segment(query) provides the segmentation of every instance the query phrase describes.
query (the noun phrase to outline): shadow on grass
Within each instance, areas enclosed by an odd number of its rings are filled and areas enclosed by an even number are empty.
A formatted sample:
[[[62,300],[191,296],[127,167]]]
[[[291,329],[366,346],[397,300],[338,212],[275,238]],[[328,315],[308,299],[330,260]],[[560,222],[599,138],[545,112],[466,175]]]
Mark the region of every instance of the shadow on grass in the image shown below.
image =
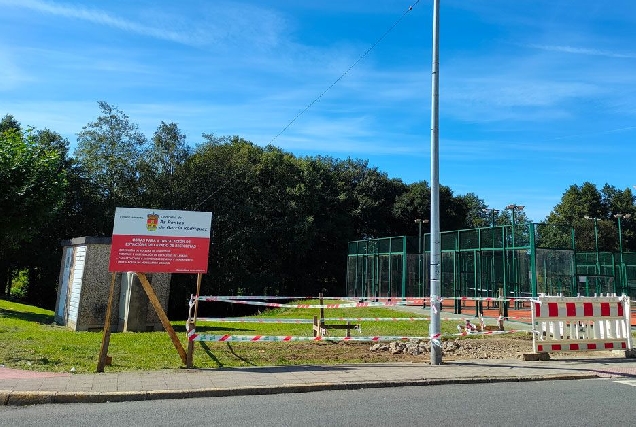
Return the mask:
[[[216,363],[219,368],[220,368],[224,367],[223,363],[213,354],[209,346],[204,342],[200,342],[201,346],[212,361]]]
[[[10,318],[32,322],[37,322],[41,324],[50,324],[54,322],[54,315],[40,314],[32,313],[0,308],[0,317]]]
[[[220,368],[224,367],[224,365],[213,353],[209,346],[204,342],[200,342],[201,346],[213,362]],[[257,366],[257,365],[241,356],[235,352],[233,347],[230,343],[226,343],[227,347],[229,351],[232,355],[246,364],[252,366]]]
[[[228,348],[232,355],[233,355],[240,360],[245,363],[252,366],[256,366],[256,364],[255,364],[241,356],[237,354],[234,350],[233,346],[228,342],[226,342],[226,344]]]

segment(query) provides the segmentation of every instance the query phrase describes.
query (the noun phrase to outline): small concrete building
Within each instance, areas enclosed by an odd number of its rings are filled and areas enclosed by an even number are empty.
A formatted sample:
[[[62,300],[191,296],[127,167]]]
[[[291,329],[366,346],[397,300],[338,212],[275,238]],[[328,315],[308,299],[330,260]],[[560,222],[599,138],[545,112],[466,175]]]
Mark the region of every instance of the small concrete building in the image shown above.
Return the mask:
[[[111,245],[111,238],[79,237],[62,242],[62,256],[57,299],[55,310],[55,321],[60,325],[64,325],[75,331],[103,331],[106,316],[112,273],[108,271]],[[152,305],[149,301],[136,275],[132,273],[116,273],[113,303],[111,310],[111,332],[132,331],[139,332],[163,330],[161,322]],[[170,287],[171,273],[154,273],[147,276],[164,311],[167,311]]]

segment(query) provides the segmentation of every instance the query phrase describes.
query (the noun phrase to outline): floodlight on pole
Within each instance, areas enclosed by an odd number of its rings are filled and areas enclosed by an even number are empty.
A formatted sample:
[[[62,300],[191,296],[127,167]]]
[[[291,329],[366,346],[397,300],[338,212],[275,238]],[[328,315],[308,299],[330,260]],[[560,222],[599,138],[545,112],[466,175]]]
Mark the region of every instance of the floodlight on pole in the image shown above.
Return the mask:
[[[500,211],[497,209],[486,208],[482,208],[482,211],[486,213],[490,213],[490,217],[491,221],[490,227],[494,227],[495,223],[495,217]]]

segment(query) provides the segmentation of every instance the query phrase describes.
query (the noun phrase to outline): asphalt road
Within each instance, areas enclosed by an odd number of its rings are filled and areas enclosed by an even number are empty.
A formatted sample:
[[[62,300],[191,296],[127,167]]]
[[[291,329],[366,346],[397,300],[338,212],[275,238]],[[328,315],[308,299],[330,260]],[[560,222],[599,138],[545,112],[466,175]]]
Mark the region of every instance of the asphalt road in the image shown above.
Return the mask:
[[[0,426],[89,426],[94,427],[111,426],[260,426],[417,426],[583,426],[633,425],[636,421],[636,413],[632,410],[636,395],[636,379],[594,379],[585,380],[455,385],[367,389],[351,391],[330,391],[296,394],[280,394],[272,395],[92,404],[39,405],[28,407],[0,407]]]

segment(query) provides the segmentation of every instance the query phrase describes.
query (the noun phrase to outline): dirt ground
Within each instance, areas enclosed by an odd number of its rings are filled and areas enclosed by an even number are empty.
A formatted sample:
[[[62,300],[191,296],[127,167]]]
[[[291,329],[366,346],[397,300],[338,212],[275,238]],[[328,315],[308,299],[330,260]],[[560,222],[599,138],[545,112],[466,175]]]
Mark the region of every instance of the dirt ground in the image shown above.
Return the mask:
[[[513,359],[524,353],[532,353],[532,337],[529,335],[526,337],[513,338],[509,337],[483,337],[471,339],[464,338],[452,341],[446,341],[442,346],[442,355],[448,359]]]
[[[411,343],[397,342],[376,344],[344,342],[332,343],[325,342],[320,345],[301,345],[302,349],[296,348],[298,357],[306,360],[310,359],[315,360],[326,358],[333,362],[345,362],[354,361],[368,363],[406,362],[419,363],[430,363],[430,348],[428,343]],[[442,357],[444,361],[484,359],[518,359],[524,354],[532,353],[532,337],[529,333],[527,336],[502,337],[485,336],[479,337],[460,338],[455,340],[442,341]],[[561,352],[551,353],[551,359],[598,357],[625,357],[621,352],[599,351],[597,352]],[[289,361],[293,360],[295,356],[289,355]]]
[[[529,334],[527,337],[482,337],[447,340],[442,342],[442,355],[444,360],[489,359],[517,359],[522,353],[532,353],[532,338]],[[416,348],[415,344],[393,342],[383,345],[369,346],[368,351],[376,353],[387,353],[395,357],[401,357],[411,361],[430,360],[430,348],[428,343],[419,343]]]
[[[325,361],[332,363],[378,363],[399,362],[430,363],[430,348],[428,342],[402,342],[378,343],[334,342],[325,341],[320,343],[296,343],[292,351],[285,351],[284,354],[278,353],[277,360],[271,360],[272,363],[280,363],[284,358],[284,363],[296,364],[305,362],[318,363]],[[519,338],[497,337],[490,337],[465,338],[456,340],[444,341],[442,345],[443,360],[494,359],[513,359],[518,358],[520,354],[532,352],[532,336]],[[267,359],[269,351],[264,348],[260,350],[262,359]]]

